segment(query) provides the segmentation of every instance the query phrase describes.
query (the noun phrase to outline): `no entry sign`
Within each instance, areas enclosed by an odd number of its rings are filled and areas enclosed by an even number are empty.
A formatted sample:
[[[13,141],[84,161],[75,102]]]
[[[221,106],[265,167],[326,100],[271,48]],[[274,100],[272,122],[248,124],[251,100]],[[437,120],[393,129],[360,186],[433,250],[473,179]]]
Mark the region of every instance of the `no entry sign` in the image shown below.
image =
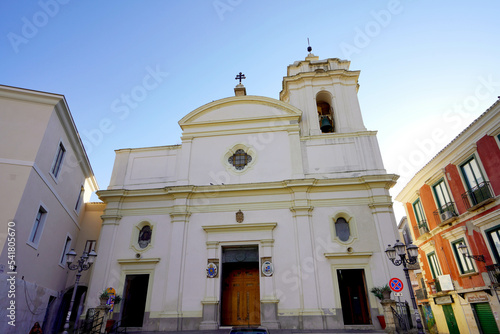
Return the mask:
[[[403,288],[403,283],[400,279],[396,278],[391,278],[389,282],[389,287],[390,287],[392,291],[397,292],[401,292]]]

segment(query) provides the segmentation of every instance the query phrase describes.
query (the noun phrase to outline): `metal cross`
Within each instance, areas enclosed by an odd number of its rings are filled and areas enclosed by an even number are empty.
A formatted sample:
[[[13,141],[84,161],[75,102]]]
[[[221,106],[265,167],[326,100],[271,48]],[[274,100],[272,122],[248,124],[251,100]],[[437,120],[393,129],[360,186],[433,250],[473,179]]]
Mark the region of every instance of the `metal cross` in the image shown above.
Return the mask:
[[[243,72],[239,72],[239,73],[236,77],[235,79],[240,81],[239,82],[241,85],[241,81],[242,79],[246,79],[246,78],[244,74],[241,73]]]

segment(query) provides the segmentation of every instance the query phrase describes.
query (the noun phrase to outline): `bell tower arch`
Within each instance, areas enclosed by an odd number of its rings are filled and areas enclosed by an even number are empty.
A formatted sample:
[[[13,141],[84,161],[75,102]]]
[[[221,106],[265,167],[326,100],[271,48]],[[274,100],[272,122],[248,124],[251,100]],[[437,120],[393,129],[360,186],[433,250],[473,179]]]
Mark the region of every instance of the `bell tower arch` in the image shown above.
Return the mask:
[[[280,94],[280,99],[302,110],[301,129],[302,136],[313,136],[328,133],[345,133],[366,131],[361,114],[357,93],[359,87],[358,80],[360,71],[349,71],[350,61],[331,58],[319,61],[319,57],[309,53],[305,60],[296,62],[288,66],[287,75],[283,79],[283,88]]]

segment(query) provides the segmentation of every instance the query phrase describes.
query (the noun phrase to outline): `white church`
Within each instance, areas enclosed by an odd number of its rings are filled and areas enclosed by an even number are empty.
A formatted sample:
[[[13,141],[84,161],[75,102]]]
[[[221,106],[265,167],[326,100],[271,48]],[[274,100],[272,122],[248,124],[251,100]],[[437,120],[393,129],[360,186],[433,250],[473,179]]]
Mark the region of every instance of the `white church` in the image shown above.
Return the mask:
[[[109,287],[114,287],[124,300],[114,308],[113,318],[122,319],[122,325],[145,331],[169,331],[218,329],[225,326],[254,325],[285,329],[306,329],[381,328],[376,316],[382,314],[381,304],[369,290],[374,287],[387,284],[392,277],[404,278],[401,269],[390,263],[383,251],[398,238],[390,191],[398,177],[384,169],[375,131],[365,129],[357,96],[359,71],[348,70],[351,62],[334,58],[321,60],[310,52],[305,59],[289,65],[278,100],[268,97],[247,95],[241,80],[234,90],[236,95],[206,104],[192,111],[178,122],[182,130],[182,144],[118,150],[109,187],[97,193],[106,206],[85,308],[97,306],[99,292]]]

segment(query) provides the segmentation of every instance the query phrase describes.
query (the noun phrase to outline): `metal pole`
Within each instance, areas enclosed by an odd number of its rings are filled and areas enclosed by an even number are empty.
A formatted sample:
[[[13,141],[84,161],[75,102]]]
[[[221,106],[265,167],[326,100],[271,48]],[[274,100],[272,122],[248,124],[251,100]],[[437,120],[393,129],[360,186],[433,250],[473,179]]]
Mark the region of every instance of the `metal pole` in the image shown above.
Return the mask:
[[[421,321],[420,314],[419,314],[416,302],[414,295],[414,292],[412,286],[411,281],[406,264],[404,257],[402,260],[404,269],[403,269],[405,274],[408,286],[410,291],[410,295],[415,314],[417,325],[417,329],[419,334],[424,334],[423,327]]]
[[[81,270],[79,269],[77,275],[76,273],[76,278],[74,287],[71,300],[64,327],[64,331],[63,334],[68,334],[69,324],[70,318],[76,295],[76,293],[81,274]]]

